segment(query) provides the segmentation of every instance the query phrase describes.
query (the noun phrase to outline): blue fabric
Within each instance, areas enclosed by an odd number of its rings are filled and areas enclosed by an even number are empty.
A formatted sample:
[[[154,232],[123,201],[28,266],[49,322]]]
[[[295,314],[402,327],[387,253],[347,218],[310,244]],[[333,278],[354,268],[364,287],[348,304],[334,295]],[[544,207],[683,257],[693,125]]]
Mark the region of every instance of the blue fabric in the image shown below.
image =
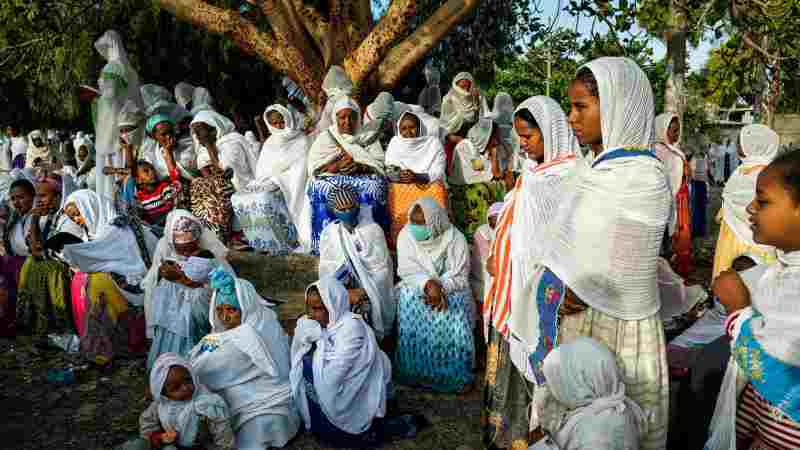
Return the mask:
[[[311,214],[312,226],[312,254],[319,255],[319,242],[321,233],[328,224],[336,219],[327,207],[327,196],[333,186],[346,186],[352,189],[358,194],[360,205],[365,205],[371,207],[373,220],[388,233],[390,222],[390,217],[388,211],[388,183],[383,175],[369,175],[353,176],[338,175],[315,178],[311,180],[307,192],[312,210]]]
[[[564,283],[549,269],[545,269],[536,292],[536,300],[539,317],[540,338],[535,350],[529,357],[529,361],[538,384],[545,384],[545,379],[542,369],[544,359],[557,344],[558,332],[558,312],[566,291]]]
[[[235,280],[231,274],[227,272],[224,268],[220,266],[213,270],[209,275],[210,287],[215,290],[217,295],[216,300],[216,304],[225,304],[241,310],[240,304],[236,295],[236,284]]]
[[[691,204],[692,210],[692,237],[705,237],[706,233],[706,228],[707,191],[707,186],[705,182],[693,180],[691,184],[692,190]]]
[[[338,220],[347,225],[356,226],[358,222],[358,218],[359,210],[357,209],[353,209],[348,211],[334,211],[334,215]]]
[[[280,190],[268,190],[257,187],[243,189],[233,195],[231,199],[235,222],[234,229],[243,231],[244,236],[249,245],[255,250],[273,256],[286,256],[299,245],[297,231],[289,213],[283,194]]]
[[[619,149],[613,150],[607,153],[592,163],[592,167],[595,167],[602,162],[614,159],[628,157],[644,156],[648,157],[657,158],[652,150],[645,150],[629,148],[621,148]]]
[[[472,295],[469,289],[453,292],[447,295],[447,309],[443,311],[435,311],[429,306],[425,304],[423,290],[402,282],[394,289],[398,305],[398,346],[395,356],[395,375],[397,380],[403,384],[423,386],[441,392],[458,392],[474,381],[473,367],[474,357],[473,317]]]
[[[183,357],[188,358],[193,348],[211,330],[206,316],[206,320],[199,321],[195,320],[193,330],[193,337],[182,337],[166,329],[159,326],[155,327],[153,340],[148,354],[147,365],[148,370],[152,368],[157,358],[163,353],[172,352],[177,354]]]
[[[734,346],[733,354],[739,366],[748,376],[749,382],[758,393],[775,408],[779,410],[796,422],[800,421],[800,367],[789,365],[769,355],[753,335],[751,327],[751,319],[747,319],[742,326],[741,331]]]

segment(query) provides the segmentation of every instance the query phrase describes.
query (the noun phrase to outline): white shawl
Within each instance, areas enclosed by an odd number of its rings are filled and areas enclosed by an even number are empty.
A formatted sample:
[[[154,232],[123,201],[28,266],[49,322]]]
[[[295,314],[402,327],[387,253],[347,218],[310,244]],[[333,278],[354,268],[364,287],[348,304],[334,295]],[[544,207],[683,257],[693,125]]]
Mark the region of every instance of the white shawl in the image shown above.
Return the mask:
[[[676,113],[667,112],[659,115],[655,118],[655,128],[656,154],[662,162],[669,179],[671,191],[676,196],[682,183],[684,172],[684,165],[687,159],[680,147],[680,135],[677,142],[669,143],[667,135],[669,127],[673,119],[681,120]]]
[[[26,137],[18,136],[16,137],[10,137],[11,145],[11,154],[12,162],[18,155],[26,154],[27,150],[27,146],[28,146]]]
[[[234,173],[233,184],[237,191],[241,190],[255,179],[257,161],[245,137],[236,132],[234,124],[226,117],[212,110],[203,110],[195,115],[191,123],[204,123],[216,130],[216,144],[219,155],[219,159],[223,169],[232,169]],[[203,168],[199,162],[204,156],[198,154],[198,167]],[[206,154],[208,150],[202,149]]]
[[[447,130],[448,134],[457,133],[462,127],[464,123],[476,122],[487,114],[489,110],[487,102],[485,98],[481,93],[472,75],[466,72],[461,72],[453,79],[451,89],[445,96],[442,102],[440,119],[443,127]],[[471,91],[467,92],[456,84],[462,80],[469,80],[472,85]]]
[[[319,323],[304,316],[298,320],[292,347],[292,366],[290,378],[294,400],[306,425],[310,430],[311,425],[303,375],[303,358],[315,343],[317,347],[313,354],[313,382],[322,411],[331,423],[341,430],[353,434],[363,433],[370,427],[374,419],[384,417],[386,412],[387,386],[391,379],[391,364],[389,359],[378,346],[374,333],[359,315],[351,313],[347,292],[343,285],[333,278],[323,278],[312,286],[317,286],[329,316],[328,328],[322,329]]]
[[[742,243],[749,246],[755,246],[764,251],[770,251],[771,247],[756,244],[753,240],[752,231],[750,227],[749,216],[746,209],[755,196],[757,178],[762,169],[757,166],[767,166],[777,155],[779,148],[779,135],[766,126],[757,124],[744,127],[740,132],[740,142],[745,158],[742,164],[728,180],[723,191],[723,219]]]
[[[580,153],[578,145],[562,109],[556,101],[548,97],[536,96],[525,100],[516,110],[527,109],[536,120],[544,141],[544,157],[541,165],[523,170],[519,187],[513,191],[513,214],[510,237],[511,273],[511,312],[508,321],[511,332],[528,348],[526,354],[530,354],[538,344],[540,336],[538,310],[535,297],[539,280],[544,270],[540,264],[556,228],[555,218],[558,212],[560,198],[570,181],[570,177]],[[523,373],[527,372],[527,364],[519,364]]]
[[[146,84],[140,87],[141,94],[145,109],[144,110],[145,115],[148,117],[158,114],[169,114],[172,110],[173,99],[172,95],[167,89],[162,86],[151,84]]]
[[[326,131],[322,131],[313,143],[309,156],[309,176],[321,175],[316,173],[320,168],[333,161],[344,152],[350,154],[355,162],[370,167],[380,174],[384,174],[384,162],[385,156],[379,142],[375,142],[365,147],[360,144],[358,136],[361,129],[361,110],[354,101],[346,97],[342,97],[335,105],[333,109],[333,115],[344,109],[350,109],[354,111],[357,117],[357,121],[353,135],[343,134],[339,132],[337,123],[333,123]]]
[[[175,86],[174,91],[175,98],[179,105],[185,108],[192,102],[195,88],[194,86],[185,82],[180,82]]]
[[[548,394],[568,411],[554,426],[548,426],[560,450],[580,450],[589,448],[599,450],[638,450],[640,436],[648,430],[647,418],[642,408],[627,396],[622,373],[612,352],[599,342],[587,337],[579,337],[573,342],[561,345],[548,354],[543,363],[543,368],[548,390],[536,391]],[[544,410],[554,406],[553,401],[542,404]]]
[[[383,230],[371,218],[371,209],[363,206],[360,211],[360,221],[351,233],[338,220],[326,226],[320,237],[320,252],[319,273],[320,277],[335,277],[342,268],[349,266],[368,296],[371,304],[371,319],[376,335],[380,338],[390,334],[395,319],[396,307],[392,294],[394,275],[393,266]]]
[[[49,145],[43,134],[40,130],[35,130],[28,135],[29,142],[27,148],[25,168],[33,168],[34,159],[41,159],[43,163],[49,163],[51,154]],[[35,137],[41,139],[43,146],[39,147],[35,147],[34,141]]]
[[[323,81],[322,88],[327,97],[326,103],[317,121],[313,131],[309,136],[315,138],[324,133],[327,129],[336,124],[335,118],[334,105],[342,98],[349,97],[352,93],[354,89],[353,84],[344,70],[339,66],[331,66]]]
[[[549,268],[586,303],[604,313],[623,320],[640,320],[658,312],[660,306],[656,272],[659,249],[670,214],[672,197],[662,165],[657,158],[643,155],[601,160],[613,150],[622,148],[651,149],[653,127],[653,97],[649,82],[643,71],[631,60],[624,58],[600,58],[587,64],[598,82],[604,150],[591,166],[585,162],[577,164],[575,177],[564,190],[556,220],[557,229],[543,260],[545,266]]]
[[[460,185],[465,185],[489,182],[493,179],[492,162],[487,151],[494,125],[491,119],[485,118],[478,121],[469,131],[464,139],[455,146],[452,165],[454,170],[448,180],[451,184]]]
[[[465,238],[451,223],[446,210],[430,197],[423,197],[414,203],[408,210],[409,217],[416,206],[420,207],[426,220],[426,224],[431,230],[431,238],[423,242],[418,241],[411,235],[408,223],[398,234],[398,275],[404,283],[408,283],[414,287],[423,289],[428,280],[439,280],[447,294],[469,288],[470,259],[469,248]]]
[[[409,111],[402,114],[397,122],[397,132],[388,145],[386,153],[386,165],[399,167],[406,170],[410,170],[415,173],[428,175],[430,182],[433,182],[444,179],[446,163],[444,149],[438,135],[437,130],[433,130],[435,134],[431,134],[419,114]],[[413,116],[417,118],[419,125],[419,135],[415,138],[405,138],[400,135],[399,127],[402,120],[405,115]]]

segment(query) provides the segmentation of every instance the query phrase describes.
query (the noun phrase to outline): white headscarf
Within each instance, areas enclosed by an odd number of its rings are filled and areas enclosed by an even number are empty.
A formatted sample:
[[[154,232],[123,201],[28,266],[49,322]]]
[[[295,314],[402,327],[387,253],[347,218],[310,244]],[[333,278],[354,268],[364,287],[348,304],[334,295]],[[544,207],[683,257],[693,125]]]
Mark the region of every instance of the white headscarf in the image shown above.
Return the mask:
[[[167,114],[172,110],[171,106],[173,103],[173,96],[165,87],[153,84],[144,84],[140,89],[145,108],[144,113],[149,117],[158,114]]]
[[[467,132],[467,137],[456,145],[452,164],[453,171],[448,180],[451,184],[461,185],[483,183],[491,181],[493,177],[491,160],[487,151],[495,126],[492,120],[488,118],[482,118]]]
[[[206,88],[202,87],[198,87],[194,89],[193,96],[191,114],[196,115],[202,111],[214,111],[214,101],[210,93]]]
[[[145,116],[142,111],[142,109],[133,100],[127,100],[119,112],[118,126],[119,128],[126,127],[135,127],[135,129],[127,135],[128,142],[138,149],[142,142],[145,131]]]
[[[114,166],[119,166],[122,162],[122,156],[118,151],[119,132],[118,128],[119,120],[119,114],[126,101],[131,100],[138,106],[143,106],[140,90],[139,78],[129,61],[119,33],[113,30],[108,30],[95,44],[95,48],[107,62],[102,71],[99,81],[101,97],[98,101],[97,122],[96,130],[97,134],[95,141],[98,165],[105,166],[110,155]],[[103,174],[103,170],[95,170],[96,190],[101,196],[113,198],[113,177]]]
[[[386,153],[386,166],[395,166],[421,174],[427,174],[432,182],[444,179],[446,165],[444,149],[437,133],[431,135],[419,114],[407,110],[401,115],[397,123],[397,132],[388,145]],[[417,118],[418,127],[418,136],[414,138],[405,138],[400,135],[400,124],[406,115]]]
[[[440,90],[440,74],[438,70],[429,63],[424,69],[424,73],[427,83],[426,87],[420,92],[418,99],[418,104],[424,108],[428,114],[436,114],[440,113],[441,109],[442,96]]]
[[[604,150],[591,166],[583,162],[577,165],[574,178],[564,190],[556,220],[557,228],[543,262],[586,303],[604,313],[623,320],[639,320],[656,313],[660,307],[656,272],[659,249],[671,211],[672,197],[661,163],[656,157],[642,155],[605,159],[611,150],[631,147],[649,151],[652,140],[653,98],[649,82],[643,71],[631,60],[623,58],[600,58],[585,65],[593,72],[598,84]]]
[[[352,135],[343,134],[339,132],[338,125],[334,123],[319,135],[312,146],[309,156],[309,176],[314,176],[316,171],[336,158],[344,151],[351,155],[356,163],[362,164],[371,167],[380,174],[384,174],[384,164],[385,154],[377,141],[365,147],[360,143],[358,135],[361,130],[361,111],[358,105],[351,99],[347,97],[342,97],[336,102],[332,113],[334,117],[339,112],[345,109],[351,109],[356,114],[356,123]]]
[[[178,437],[177,444],[183,447],[190,447],[194,446],[200,422],[201,416],[212,419],[228,419],[228,412],[224,402],[221,398],[209,392],[206,387],[200,384],[188,361],[174,353],[163,353],[156,360],[150,374],[150,389],[152,397],[158,405],[158,416],[161,427],[165,429],[170,428],[177,432]],[[191,375],[194,387],[194,391],[191,399],[186,401],[173,401],[162,394],[170,369],[175,366],[185,368]]]
[[[36,159],[40,159],[45,163],[49,163],[51,154],[50,152],[50,148],[44,135],[41,130],[35,130],[28,134],[28,141],[25,167],[30,168],[34,167],[34,162]],[[40,147],[35,146],[34,141],[35,138],[39,138],[43,145]]]
[[[224,169],[230,168],[234,169],[234,176],[233,183],[238,191],[246,186],[254,179],[257,165],[257,160],[244,136],[238,133],[233,122],[226,117],[212,110],[203,110],[196,114],[191,123],[204,123],[216,130],[216,144],[220,161]],[[198,167],[203,168],[200,155],[208,152],[204,148],[198,156]]]
[[[511,331],[532,351],[537,345],[540,337],[538,308],[534,299],[538,280],[541,276],[543,268],[540,264],[555,230],[560,198],[567,185],[580,153],[577,141],[559,104],[551,98],[543,96],[534,96],[521,103],[516,111],[527,110],[532,114],[541,133],[544,145],[544,154],[542,164],[522,172],[521,179],[513,192],[513,210],[508,211],[512,216],[510,228],[511,282],[510,290],[511,312],[508,322]]]
[[[665,170],[669,176],[670,186],[673,195],[677,195],[683,181],[684,169],[687,160],[686,156],[680,147],[680,135],[676,142],[670,143],[667,135],[669,127],[673,120],[678,120],[680,123],[680,118],[677,114],[670,112],[666,112],[655,117],[655,126],[656,154],[665,166]],[[674,232],[674,223],[671,223],[670,235]]]
[[[312,135],[312,138],[325,132],[332,125],[336,125],[334,106],[341,98],[348,97],[353,93],[353,84],[344,70],[339,66],[331,66],[323,81],[322,88],[328,98],[315,126],[315,131]]]
[[[431,237],[424,241],[417,241],[409,230],[410,222],[398,234],[398,275],[404,282],[411,283],[414,287],[422,288],[428,280],[432,279],[441,281],[446,292],[453,292],[468,287],[469,265],[469,249],[464,237],[449,220],[448,213],[432,197],[422,197],[411,205],[408,210],[409,217],[417,205],[421,208],[426,221],[426,225],[431,231]]]
[[[297,125],[291,112],[284,106],[276,104],[267,108],[263,115],[271,136],[263,144],[258,161],[256,173],[256,179],[261,180],[280,175],[302,159],[306,157],[309,145],[308,138]],[[283,117],[285,125],[283,129],[278,129],[269,124],[268,115],[275,111]]]
[[[638,449],[639,437],[647,431],[647,420],[643,409],[626,395],[622,373],[617,365],[615,357],[609,349],[591,338],[579,337],[572,342],[558,346],[544,359],[543,370],[550,396],[568,410],[553,431],[555,440],[560,450],[577,450],[588,448],[603,450],[629,450]]]
[[[175,98],[179,105],[186,109],[190,102],[191,103],[193,99],[193,95],[195,88],[194,86],[185,82],[180,82],[175,86],[174,91]]]
[[[94,146],[90,139],[83,137],[79,137],[81,138],[76,138],[73,142],[73,146],[75,150],[75,155],[76,159],[79,164],[79,170],[84,168],[86,166],[95,162],[95,151]],[[83,158],[80,157],[80,148],[85,146],[87,149],[87,155]]]
[[[441,113],[441,123],[448,133],[457,133],[465,123],[473,123],[484,117],[488,110],[488,105],[485,98],[481,93],[472,75],[466,72],[461,72],[453,79],[451,89],[445,96],[442,102]],[[471,83],[471,91],[467,92],[456,84],[462,80],[469,80]]]
[[[755,191],[758,176],[762,169],[758,166],[766,166],[775,158],[779,149],[779,136],[767,126],[757,124],[743,127],[739,136],[742,151],[745,155],[744,161],[728,180],[723,191],[723,219],[741,242],[748,246],[756,246],[765,251],[772,248],[754,243],[748,215],[746,209],[755,196]]]
[[[303,373],[303,359],[315,342],[317,347],[313,355],[313,382],[320,406],[327,419],[339,429],[352,434],[364,433],[376,418],[384,417],[386,411],[387,385],[391,378],[391,364],[388,358],[378,346],[374,333],[359,315],[351,313],[347,291],[341,283],[329,277],[315,283],[329,316],[328,328],[322,329],[319,323],[304,316],[298,320],[292,347],[292,366],[290,378],[294,400],[308,429],[311,425]]]

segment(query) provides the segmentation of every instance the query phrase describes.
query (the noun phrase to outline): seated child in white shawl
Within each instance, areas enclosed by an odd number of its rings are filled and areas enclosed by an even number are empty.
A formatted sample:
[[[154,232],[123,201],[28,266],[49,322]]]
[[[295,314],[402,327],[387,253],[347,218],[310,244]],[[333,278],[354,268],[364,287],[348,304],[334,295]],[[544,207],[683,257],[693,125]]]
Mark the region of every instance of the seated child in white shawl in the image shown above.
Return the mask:
[[[222,397],[209,391],[199,383],[188,361],[173,353],[165,353],[158,358],[150,374],[150,389],[154,400],[140,416],[140,431],[143,442],[141,447],[154,449],[169,448],[196,448],[201,447],[207,450],[230,450],[234,448],[234,438],[227,407]]]
[[[584,337],[579,337],[569,343],[561,345],[550,352],[544,360],[543,370],[546,381],[546,388],[537,390],[534,399],[534,405],[538,411],[540,422],[548,437],[550,448],[562,450],[634,450],[639,448],[639,436],[647,427],[646,417],[642,409],[626,395],[622,374],[611,351],[598,341]],[[539,448],[549,448],[542,441]]]

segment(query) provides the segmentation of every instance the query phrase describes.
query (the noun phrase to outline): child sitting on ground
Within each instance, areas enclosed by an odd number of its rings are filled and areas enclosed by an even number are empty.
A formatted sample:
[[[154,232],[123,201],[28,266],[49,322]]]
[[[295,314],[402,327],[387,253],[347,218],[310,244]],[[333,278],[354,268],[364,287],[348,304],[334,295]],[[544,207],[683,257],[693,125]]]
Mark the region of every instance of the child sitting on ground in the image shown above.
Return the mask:
[[[140,415],[140,433],[151,449],[173,448],[203,448],[207,450],[232,450],[234,446],[234,438],[227,407],[222,397],[209,391],[198,383],[188,361],[173,353],[164,353],[157,359],[150,374],[150,387],[154,402]]]
[[[743,449],[800,449],[800,304],[797,300],[800,289],[800,152],[794,151],[779,156],[758,175],[755,198],[747,208],[754,240],[758,244],[774,246],[779,252],[778,263],[770,265],[753,290],[749,289],[739,274],[731,270],[721,273],[714,282],[713,288],[729,314],[726,330],[732,339],[732,353],[710,428],[711,436],[705,448],[714,450]],[[741,394],[742,381],[746,383]]]

